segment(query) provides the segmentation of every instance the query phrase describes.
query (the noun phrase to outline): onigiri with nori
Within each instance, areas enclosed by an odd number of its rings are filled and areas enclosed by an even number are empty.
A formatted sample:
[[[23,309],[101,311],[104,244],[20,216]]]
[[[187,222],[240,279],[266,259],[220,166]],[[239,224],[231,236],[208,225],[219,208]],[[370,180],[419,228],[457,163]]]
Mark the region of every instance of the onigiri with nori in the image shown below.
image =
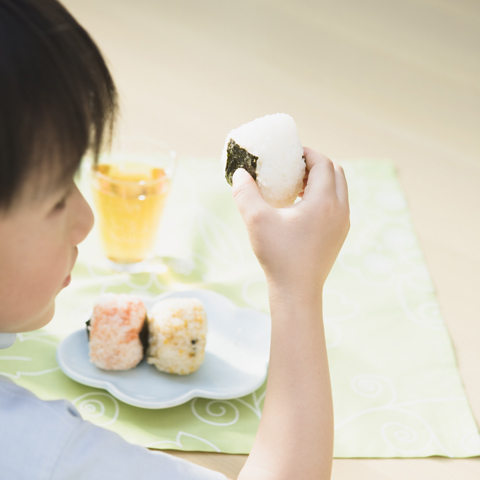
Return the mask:
[[[292,117],[286,114],[279,113],[258,118],[231,131],[227,136],[222,156],[222,160],[225,167],[225,175],[227,182],[231,185],[234,172],[239,168],[244,168],[255,179],[261,193],[266,202],[275,207],[279,208],[292,205],[303,189],[303,180],[305,176],[305,161],[303,157],[303,148],[299,138],[296,124]]]

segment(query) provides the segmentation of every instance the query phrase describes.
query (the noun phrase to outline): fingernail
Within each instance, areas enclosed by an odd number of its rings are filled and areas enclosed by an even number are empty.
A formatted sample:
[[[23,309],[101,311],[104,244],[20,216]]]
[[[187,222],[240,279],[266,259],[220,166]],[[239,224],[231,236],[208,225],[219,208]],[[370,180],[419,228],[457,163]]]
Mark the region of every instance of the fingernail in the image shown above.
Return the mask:
[[[244,179],[248,178],[245,176],[249,176],[248,172],[244,169],[242,168],[238,168],[234,173],[232,177],[233,184],[234,183],[237,181],[241,181],[243,177],[243,179]]]

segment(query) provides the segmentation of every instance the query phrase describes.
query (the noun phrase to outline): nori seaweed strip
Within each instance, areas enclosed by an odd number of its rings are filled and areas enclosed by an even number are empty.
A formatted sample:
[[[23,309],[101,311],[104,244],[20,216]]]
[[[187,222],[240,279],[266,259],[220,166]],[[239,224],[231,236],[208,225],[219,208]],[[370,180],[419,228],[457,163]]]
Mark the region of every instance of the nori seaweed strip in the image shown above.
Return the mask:
[[[149,336],[148,319],[146,315],[145,318],[143,326],[139,334],[139,337],[143,347],[143,357],[145,357],[147,352]]]
[[[239,168],[243,168],[251,175],[254,180],[256,179],[256,170],[258,157],[251,154],[245,149],[240,146],[232,139],[230,139],[227,146],[227,159],[225,171],[225,177],[228,183],[232,186],[232,177],[235,171]]]
[[[144,356],[145,358],[148,347],[149,332],[148,325],[148,319],[146,315],[145,318],[144,323],[140,332],[139,333],[139,338],[142,344],[143,348],[143,358]],[[87,332],[88,340],[90,340],[90,333],[89,328],[91,324],[91,319],[89,319],[86,323],[86,328]]]

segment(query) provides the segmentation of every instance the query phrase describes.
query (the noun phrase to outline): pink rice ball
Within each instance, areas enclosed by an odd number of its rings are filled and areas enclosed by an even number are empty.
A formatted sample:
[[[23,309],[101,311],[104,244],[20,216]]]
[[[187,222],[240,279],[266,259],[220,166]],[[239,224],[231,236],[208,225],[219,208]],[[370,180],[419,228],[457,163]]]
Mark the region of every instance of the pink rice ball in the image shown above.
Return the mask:
[[[90,361],[99,368],[106,370],[127,370],[136,367],[143,358],[144,354],[140,336],[146,317],[146,307],[140,299],[132,295],[124,294],[110,294],[102,295],[94,307],[89,328],[89,341]]]

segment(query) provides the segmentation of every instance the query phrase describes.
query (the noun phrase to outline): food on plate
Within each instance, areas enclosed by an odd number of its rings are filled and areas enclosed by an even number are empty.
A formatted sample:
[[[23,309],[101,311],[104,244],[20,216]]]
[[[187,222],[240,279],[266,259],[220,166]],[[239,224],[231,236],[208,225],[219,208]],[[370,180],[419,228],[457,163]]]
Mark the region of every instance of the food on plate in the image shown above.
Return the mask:
[[[292,205],[299,194],[303,189],[303,180],[305,176],[305,161],[303,157],[303,149],[298,134],[295,122],[291,116],[279,113],[258,118],[231,131],[227,136],[222,156],[227,182],[232,186],[232,177],[237,168],[245,168],[255,180],[264,199],[271,205],[279,208]]]
[[[147,363],[154,365],[159,371],[182,375],[190,374],[198,369],[204,361],[207,330],[207,316],[202,302],[194,298],[170,298],[160,301],[154,305],[148,317],[149,327],[149,345],[147,355]]]
[[[148,333],[148,323],[146,319],[146,307],[140,299],[132,295],[111,293],[102,295],[94,306],[92,317],[87,323],[87,330],[89,338],[89,351],[90,361],[99,368],[106,370],[127,370],[136,367],[144,357],[147,345]]]

